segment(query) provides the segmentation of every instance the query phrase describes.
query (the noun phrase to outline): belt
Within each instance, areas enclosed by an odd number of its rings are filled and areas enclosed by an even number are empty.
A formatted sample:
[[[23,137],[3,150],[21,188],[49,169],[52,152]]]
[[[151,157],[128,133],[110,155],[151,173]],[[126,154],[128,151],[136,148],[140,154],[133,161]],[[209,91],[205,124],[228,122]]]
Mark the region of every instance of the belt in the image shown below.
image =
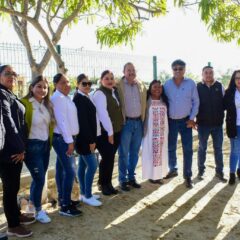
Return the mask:
[[[175,119],[169,118],[170,120],[177,121],[188,120],[189,118],[189,116],[186,116],[186,117],[179,119]]]
[[[141,116],[137,117],[126,117],[126,120],[141,120]]]

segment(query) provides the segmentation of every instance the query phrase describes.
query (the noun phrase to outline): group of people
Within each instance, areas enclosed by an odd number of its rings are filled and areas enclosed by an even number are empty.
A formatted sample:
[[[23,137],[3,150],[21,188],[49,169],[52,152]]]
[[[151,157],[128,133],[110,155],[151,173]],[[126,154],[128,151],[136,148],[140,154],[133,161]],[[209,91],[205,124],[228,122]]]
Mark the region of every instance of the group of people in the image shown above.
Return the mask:
[[[123,70],[124,76],[119,81],[115,81],[113,73],[107,70],[102,73],[100,79],[100,87],[94,93],[90,94],[92,83],[85,74],[80,74],[77,78],[77,87],[73,100],[68,96],[71,89],[69,80],[66,75],[59,73],[53,77],[54,91],[50,98],[49,81],[43,76],[38,76],[31,82],[27,95],[19,100],[12,91],[17,75],[12,67],[8,65],[0,66],[0,148],[0,173],[3,189],[3,205],[8,224],[8,236],[26,237],[31,236],[33,232],[22,226],[37,221],[48,224],[52,220],[42,208],[41,201],[45,178],[48,167],[51,147],[55,150],[57,156],[56,165],[56,181],[58,196],[59,214],[66,216],[78,216],[82,214],[78,207],[79,201],[72,200],[71,196],[74,180],[76,176],[74,150],[79,154],[77,172],[80,188],[79,200],[88,205],[97,207],[103,205],[99,195],[92,194],[92,186],[95,173],[99,165],[98,189],[105,195],[118,194],[118,190],[112,185],[112,179],[115,155],[118,150],[118,170],[119,186],[122,191],[129,191],[133,188],[141,188],[135,177],[140,148],[142,144],[142,177],[154,184],[163,184],[165,179],[169,179],[178,175],[177,160],[177,140],[180,133],[183,150],[183,175],[187,189],[192,187],[193,129],[197,129],[199,141],[198,154],[198,178],[203,179],[205,170],[206,152],[209,135],[212,135],[216,170],[216,177],[226,183],[223,172],[223,156],[222,151],[224,110],[227,110],[226,121],[226,130],[231,143],[229,184],[235,184],[236,174],[240,179],[240,70],[234,72],[226,92],[222,84],[214,79],[214,69],[210,66],[204,67],[202,71],[202,81],[196,85],[194,81],[185,77],[186,63],[181,60],[175,60],[172,64],[173,76],[163,86],[159,80],[154,80],[150,83],[148,91],[142,82],[137,79],[134,65],[130,62],[125,64]],[[17,197],[20,185],[20,177],[23,161],[31,173],[32,179],[29,202],[27,211],[34,212],[34,217],[22,214],[18,206]],[[101,162],[97,160],[95,153],[96,148],[101,156]]]

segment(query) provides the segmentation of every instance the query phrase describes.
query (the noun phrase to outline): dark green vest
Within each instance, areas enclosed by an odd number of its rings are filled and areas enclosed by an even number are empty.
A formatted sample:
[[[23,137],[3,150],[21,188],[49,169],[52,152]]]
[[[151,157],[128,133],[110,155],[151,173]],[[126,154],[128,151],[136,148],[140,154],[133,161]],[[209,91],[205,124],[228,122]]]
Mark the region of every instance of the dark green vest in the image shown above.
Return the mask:
[[[123,117],[121,109],[121,105],[118,105],[116,100],[115,99],[112,95],[112,90],[109,89],[102,86],[98,89],[103,92],[106,97],[107,103],[107,110],[113,126],[113,129],[114,133],[120,132],[122,128],[123,122]],[[119,97],[118,99],[118,100],[120,104]],[[116,96],[118,95],[116,94],[115,94]]]

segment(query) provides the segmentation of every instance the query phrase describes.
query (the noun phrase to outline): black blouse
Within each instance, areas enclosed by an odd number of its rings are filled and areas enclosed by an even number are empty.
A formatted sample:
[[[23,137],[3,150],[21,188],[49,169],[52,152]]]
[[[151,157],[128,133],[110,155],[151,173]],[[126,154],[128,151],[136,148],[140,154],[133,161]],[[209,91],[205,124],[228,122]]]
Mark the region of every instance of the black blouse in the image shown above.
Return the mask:
[[[76,106],[77,110],[79,126],[80,130],[78,135],[77,135],[75,143],[75,148],[78,154],[86,155],[91,154],[90,148],[89,145],[95,143],[96,143],[97,131],[96,113],[96,109],[90,98],[79,93],[78,93],[74,95],[73,101]]]

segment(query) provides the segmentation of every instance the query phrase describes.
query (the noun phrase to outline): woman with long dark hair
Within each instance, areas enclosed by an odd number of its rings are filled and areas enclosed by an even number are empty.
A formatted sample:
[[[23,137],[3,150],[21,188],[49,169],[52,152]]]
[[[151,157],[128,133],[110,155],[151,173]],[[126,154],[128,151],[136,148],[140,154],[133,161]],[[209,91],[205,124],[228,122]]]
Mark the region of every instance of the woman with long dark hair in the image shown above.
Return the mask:
[[[20,186],[20,179],[23,162],[25,155],[26,131],[26,127],[24,119],[25,109],[23,105],[17,97],[12,92],[17,75],[13,68],[9,65],[4,65],[0,67],[0,100],[2,104],[2,111],[3,123],[5,131],[5,136],[3,148],[0,153],[0,176],[2,181],[3,191],[3,203],[4,211],[8,224],[8,229],[7,233],[9,236],[24,237],[28,237],[32,235],[32,231],[29,230],[22,226],[22,224],[29,224],[35,221],[35,219],[21,214],[17,201],[17,196]]]
[[[229,85],[225,93],[224,98],[224,107],[227,113],[226,116],[226,129],[227,135],[230,139],[231,148],[230,155],[230,175],[229,184],[231,185],[235,184],[236,175],[236,171],[239,179],[240,179],[240,70],[236,70],[232,75]]]
[[[97,112],[97,116],[100,122],[101,127],[98,127],[97,148],[102,158],[100,162],[99,169],[99,178],[98,182],[99,188],[105,196],[106,195],[116,194],[119,192],[112,186],[112,176],[114,164],[114,158],[120,142],[120,135],[123,123],[123,117],[121,108],[121,104],[115,89],[114,86],[115,85],[114,76],[112,72],[106,69],[101,75],[100,81],[101,85],[99,89],[94,93],[93,98],[94,103],[96,107]]]
[[[144,134],[142,146],[142,171],[143,179],[149,179],[153,183],[163,183],[162,179],[167,175],[168,169],[168,124],[167,109],[168,103],[166,95],[164,94],[164,90],[161,82],[157,80],[153,80],[150,84],[149,88],[147,92],[147,105],[146,116],[144,126]]]
[[[49,164],[50,150],[52,142],[54,124],[55,122],[53,114],[53,110],[52,105],[49,98],[49,86],[48,82],[46,78],[40,75],[33,80],[29,86],[29,90],[26,96],[21,100],[25,107],[26,111],[25,116],[25,120],[27,124],[28,133],[28,137],[26,149],[26,154],[25,163],[31,174],[33,180],[31,184],[30,193],[30,201],[28,206],[30,210],[34,212],[37,220],[42,223],[49,223],[51,220],[45,211],[42,210],[41,202],[42,198],[42,193],[45,181],[45,177]]]
[[[94,152],[96,147],[97,129],[96,113],[96,109],[89,96],[89,91],[90,93],[92,83],[85,74],[80,74],[77,78],[77,87],[78,89],[73,99],[77,109],[79,126],[81,130],[76,138],[75,145],[76,150],[79,155],[78,172],[78,179],[79,179],[81,195],[80,200],[86,204],[93,206],[100,206],[103,204],[98,200],[100,196],[92,194],[92,185],[95,173],[98,167],[98,163]]]
[[[68,216],[72,217],[81,215],[81,211],[77,209],[75,205],[71,202],[71,194],[75,177],[75,159],[73,155],[74,149],[74,138],[79,132],[79,128],[77,114],[77,110],[75,104],[73,103],[68,95],[71,89],[69,79],[63,74],[59,73],[54,76],[53,81],[55,89],[54,93],[51,99],[53,105],[54,113],[56,121],[56,125],[54,129],[53,140],[53,147],[57,155],[56,168],[56,180],[58,193],[58,197],[60,208],[60,215]]]

